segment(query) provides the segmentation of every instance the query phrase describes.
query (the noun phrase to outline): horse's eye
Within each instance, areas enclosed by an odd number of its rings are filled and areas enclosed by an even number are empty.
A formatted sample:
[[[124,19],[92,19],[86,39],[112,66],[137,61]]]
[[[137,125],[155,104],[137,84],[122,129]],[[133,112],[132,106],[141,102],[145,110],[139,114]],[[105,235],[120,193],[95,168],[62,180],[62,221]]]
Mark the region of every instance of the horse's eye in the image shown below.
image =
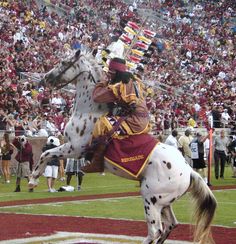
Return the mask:
[[[64,61],[62,61],[62,65],[66,65],[66,62]]]

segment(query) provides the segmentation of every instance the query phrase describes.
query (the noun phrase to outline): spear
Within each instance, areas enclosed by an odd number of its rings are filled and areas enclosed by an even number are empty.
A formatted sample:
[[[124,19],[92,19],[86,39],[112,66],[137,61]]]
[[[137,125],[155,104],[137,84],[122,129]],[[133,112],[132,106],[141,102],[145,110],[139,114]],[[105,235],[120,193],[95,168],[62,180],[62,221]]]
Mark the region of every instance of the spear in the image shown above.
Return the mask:
[[[131,42],[129,50],[128,48],[126,52],[124,55],[124,59],[126,59],[130,53],[131,51],[138,39],[139,34],[140,35],[143,30],[146,23],[149,17],[147,16],[143,22],[137,33]]]

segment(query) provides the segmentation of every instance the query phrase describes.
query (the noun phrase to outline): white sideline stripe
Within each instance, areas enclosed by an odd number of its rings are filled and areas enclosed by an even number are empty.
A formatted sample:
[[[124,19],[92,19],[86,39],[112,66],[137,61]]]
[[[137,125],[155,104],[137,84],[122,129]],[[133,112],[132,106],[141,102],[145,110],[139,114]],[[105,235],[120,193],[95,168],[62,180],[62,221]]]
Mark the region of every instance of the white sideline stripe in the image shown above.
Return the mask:
[[[47,216],[66,217],[81,217],[93,219],[98,219],[96,218],[102,219],[119,220],[130,221],[147,222],[144,220],[138,220],[123,218],[112,218],[100,216],[95,217],[89,216],[84,216],[86,215],[81,216],[77,215],[78,216],[69,215],[65,215],[59,214],[61,215],[53,214],[41,214],[25,213],[21,211],[22,212],[14,212],[14,214],[21,214],[37,216]],[[66,203],[77,203],[79,204],[83,202],[103,201],[114,200],[119,199],[138,198],[142,198],[139,196],[128,196],[130,197],[126,197],[106,198],[98,199],[80,200],[70,201],[51,203],[43,203],[37,204],[37,205],[37,206],[42,205],[53,205],[55,206]],[[35,206],[36,204],[27,204],[23,205],[5,206],[4,206],[0,208],[5,208],[3,209],[11,208],[24,207],[28,207]],[[233,228],[233,227],[221,225],[214,225],[212,226],[228,228]],[[178,202],[189,202],[189,200],[178,200]],[[7,212],[8,211],[1,212],[1,209],[0,212],[1,213],[8,213],[12,214],[12,212],[11,211]],[[189,224],[191,223],[185,222],[179,222],[179,224]],[[236,204],[236,203],[230,202],[228,203],[234,205]],[[226,202],[219,202],[217,203],[222,203],[224,204]],[[236,222],[232,223],[235,224],[236,224]]]
[[[131,187],[135,185],[133,184],[126,184],[125,186],[123,185],[115,185],[103,186],[99,186],[95,188],[93,187],[83,187],[84,190],[92,190],[105,188],[110,189],[108,188],[115,189],[126,189],[127,187]],[[17,194],[13,192],[11,193],[2,193],[0,194],[0,198],[3,198],[9,196],[14,196]],[[42,193],[49,192],[46,190],[40,190],[42,191],[38,191],[36,192]],[[109,192],[108,194],[110,194]]]
[[[125,185],[126,187],[123,187],[119,185],[118,186],[116,185],[110,186],[112,185],[108,186],[102,186],[98,187],[95,189],[104,188],[112,188],[112,189],[116,188],[121,189],[119,188],[124,188],[126,189],[127,186],[133,186],[133,184],[129,184],[131,185]],[[10,196],[14,196],[17,194],[13,192],[11,193],[2,193],[0,194],[0,198],[4,198]],[[211,190],[214,192],[231,191],[236,191],[236,189],[221,189],[217,190]],[[94,190],[95,188],[93,187],[86,187],[82,189],[89,190]],[[44,192],[44,193],[48,191],[47,190],[43,190],[41,191],[37,191],[41,193]]]
[[[104,234],[96,234],[73,232],[57,232],[57,233],[49,236],[45,236],[26,238],[0,241],[0,243],[5,244],[25,244],[35,242],[45,243],[45,241],[49,241],[49,243],[54,244],[52,243],[61,244],[71,244],[76,242],[77,243],[83,242],[84,243],[88,242],[89,243],[93,242],[97,244],[137,244],[142,242],[144,238],[145,237],[136,236],[132,236]],[[168,240],[164,243],[169,244],[191,244],[192,242],[173,240]],[[67,240],[63,240],[59,241],[55,239],[66,238],[67,238]],[[110,239],[118,240],[111,243],[111,241],[105,239]],[[27,234],[30,235],[29,231]]]
[[[139,198],[141,198],[141,196],[126,196],[122,197],[112,197],[108,198],[90,199],[77,200],[69,201],[63,201],[55,202],[43,203],[23,204],[8,206],[4,206],[0,207],[0,209],[2,208],[6,209],[8,208],[12,208],[32,206],[46,205],[55,206],[63,204],[70,203],[74,204],[77,203],[78,205],[81,204],[88,202],[101,201],[114,201],[122,199]],[[236,202],[219,202],[219,201],[216,203],[221,204],[236,205]],[[177,202],[188,202],[191,200],[188,200],[178,199]]]
[[[122,197],[118,197],[108,198],[90,199],[75,200],[71,201],[65,201],[51,202],[43,203],[21,204],[17,205],[5,206],[0,207],[0,209],[3,208],[14,208],[27,206],[31,206],[48,205],[52,205],[56,206],[61,204],[70,203],[77,203],[79,204],[85,202],[102,201],[117,200],[121,199],[138,198],[142,198],[139,196],[126,196]]]
[[[228,191],[236,191],[236,189],[219,189],[217,190],[213,190],[213,192],[222,192],[225,191],[223,192]]]

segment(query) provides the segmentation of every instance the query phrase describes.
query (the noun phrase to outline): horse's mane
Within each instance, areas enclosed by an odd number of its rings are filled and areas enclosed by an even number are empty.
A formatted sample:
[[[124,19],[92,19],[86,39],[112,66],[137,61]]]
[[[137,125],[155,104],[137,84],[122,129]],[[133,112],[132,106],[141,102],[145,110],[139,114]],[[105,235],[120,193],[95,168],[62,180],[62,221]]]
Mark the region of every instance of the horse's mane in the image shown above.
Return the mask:
[[[96,59],[92,54],[92,52],[88,52],[84,51],[80,54],[82,54],[87,58],[88,62],[89,62],[96,68],[101,68],[101,65],[99,65]]]
[[[85,56],[87,60],[91,65],[92,68],[94,69],[95,73],[99,75],[100,76],[99,79],[100,80],[101,75],[102,77],[102,65],[98,63],[98,62],[94,56],[93,56],[92,52],[82,51],[81,54]]]

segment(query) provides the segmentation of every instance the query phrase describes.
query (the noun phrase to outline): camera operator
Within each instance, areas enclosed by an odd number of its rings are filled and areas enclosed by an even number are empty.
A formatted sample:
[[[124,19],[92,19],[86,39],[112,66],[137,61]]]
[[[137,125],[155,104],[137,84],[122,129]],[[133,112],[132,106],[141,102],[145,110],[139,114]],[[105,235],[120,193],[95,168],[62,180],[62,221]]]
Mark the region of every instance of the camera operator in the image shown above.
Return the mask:
[[[12,144],[14,145],[17,150],[17,153],[15,157],[18,163],[17,169],[16,188],[14,192],[20,192],[21,190],[20,188],[21,178],[25,178],[29,179],[30,173],[30,165],[34,164],[33,163],[32,160],[33,156],[32,147],[25,136],[23,135],[24,136],[15,137]],[[33,191],[33,189],[31,189],[28,191]]]

